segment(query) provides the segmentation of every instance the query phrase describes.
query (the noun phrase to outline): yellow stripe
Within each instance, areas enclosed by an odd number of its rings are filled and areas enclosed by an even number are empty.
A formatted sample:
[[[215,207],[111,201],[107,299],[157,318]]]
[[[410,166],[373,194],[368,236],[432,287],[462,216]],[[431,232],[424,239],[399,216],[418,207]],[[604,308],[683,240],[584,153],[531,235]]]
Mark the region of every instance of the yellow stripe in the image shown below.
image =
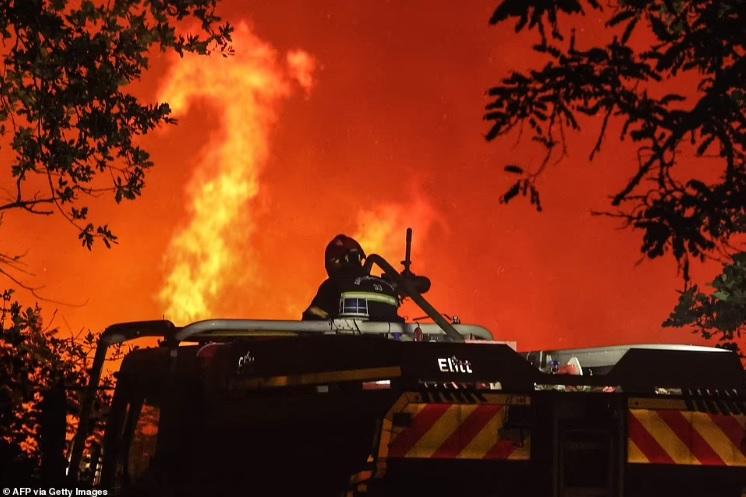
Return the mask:
[[[746,466],[746,457],[730,440],[706,413],[698,413],[691,413],[687,418],[691,422],[693,427],[704,439],[725,463],[730,466],[736,465],[741,466]]]
[[[666,451],[676,464],[699,464],[699,461],[693,455],[686,444],[681,440],[655,412],[650,410],[640,411],[630,411],[638,420],[648,432],[661,446]]]
[[[374,477],[381,478],[385,476],[387,469],[388,448],[394,436],[393,416],[396,413],[404,411],[408,409],[410,405],[414,405],[419,395],[409,392],[402,394],[388,411],[382,422],[381,433],[378,446],[377,458]],[[426,404],[420,404],[420,410]]]
[[[496,415],[491,418],[475,437],[464,449],[461,454],[464,458],[475,459],[482,459],[486,454],[499,440],[499,429],[503,426],[505,418],[505,409],[501,409]]]
[[[479,406],[478,404],[453,404],[403,457],[410,458],[429,458],[464,422]],[[377,477],[384,475],[386,470],[386,460],[390,443],[409,427],[393,426],[392,420],[395,413],[409,413],[413,420],[428,404],[423,402],[419,394],[405,393],[389,411],[384,419],[378,449]],[[499,429],[503,426],[506,414],[504,408],[492,417],[474,438],[457,457],[461,459],[482,459],[499,440]],[[529,396],[517,396],[502,394],[487,394],[488,404],[509,405],[530,405]],[[530,458],[530,433],[526,433],[527,437],[523,447],[519,447],[510,455],[509,459],[525,460]]]
[[[453,405],[446,412],[404,457],[428,458],[432,456],[437,450],[463,423],[478,407],[477,405]],[[500,441],[499,432],[505,421],[505,410],[501,410],[492,417],[474,438],[456,457],[460,459],[481,459]],[[523,446],[516,448],[507,458],[513,460],[525,460],[530,458],[530,433],[527,432]]]
[[[388,455],[388,449],[390,442],[393,437],[393,423],[387,416],[382,423],[378,454],[382,458],[386,458]]]
[[[369,301],[380,302],[388,304],[394,306],[398,306],[398,302],[396,298],[389,295],[371,292],[341,292],[341,299],[352,298],[365,299]]]
[[[523,445],[517,448],[508,456],[508,460],[528,460],[530,457],[530,451],[531,441],[530,436],[526,440]]]
[[[458,429],[466,415],[476,409],[477,405],[472,405],[464,406],[455,404],[450,406],[447,410],[407,453],[404,457],[429,458],[440,446],[440,445]],[[462,410],[469,412],[462,416]]]
[[[649,460],[642,452],[631,438],[628,438],[628,463],[649,463]]]
[[[386,451],[379,453],[384,457],[388,456],[388,449],[390,442],[394,441],[401,433],[409,428],[409,426],[395,425],[390,420],[390,430],[388,440],[385,445],[380,446]],[[427,404],[417,403],[410,403],[394,412],[399,413],[404,413],[409,414],[412,420],[424,409]]]
[[[398,412],[405,413],[410,415],[410,420],[414,420],[427,405],[423,403],[410,403]],[[393,426],[392,431],[392,438],[394,438],[404,431],[409,429],[409,426],[400,426]]]
[[[401,376],[401,367],[385,367],[383,368],[372,368],[353,370],[334,371],[293,375],[246,379],[237,381],[237,386],[245,388],[271,388],[298,385],[307,385],[329,383],[344,381],[355,381],[381,379],[397,377]]]

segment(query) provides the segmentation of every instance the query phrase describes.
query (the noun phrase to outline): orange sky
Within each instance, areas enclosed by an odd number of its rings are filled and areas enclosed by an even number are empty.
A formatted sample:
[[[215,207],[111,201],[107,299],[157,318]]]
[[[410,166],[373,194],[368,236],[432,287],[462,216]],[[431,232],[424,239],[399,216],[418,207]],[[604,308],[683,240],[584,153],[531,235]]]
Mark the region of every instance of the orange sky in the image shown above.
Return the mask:
[[[100,329],[113,322],[161,318],[212,317],[298,318],[324,276],[323,252],[326,241],[339,232],[362,237],[367,251],[380,251],[396,264],[403,256],[404,227],[415,227],[414,271],[429,275],[434,282],[428,297],[441,311],[489,327],[497,339],[516,340],[521,349],[586,346],[630,342],[689,342],[697,338],[685,331],[659,327],[676,301],[680,281],[671,258],[637,264],[641,236],[589,212],[609,205],[607,197],[621,188],[634,167],[635,152],[629,143],[608,142],[592,164],[586,161],[599,127],[589,122],[582,135],[570,136],[570,156],[559,166],[548,169],[541,182],[544,212],[538,215],[525,201],[503,206],[497,202],[511,180],[501,170],[506,163],[536,163],[541,152],[510,137],[487,144],[482,116],[486,89],[513,68],[526,68],[537,60],[528,48],[534,36],[515,36],[511,26],[488,27],[487,21],[496,2],[410,2],[289,0],[247,3],[238,0],[224,3],[222,14],[237,26],[236,58],[208,60],[157,58],[136,91],[149,101],[161,95],[170,99],[180,126],[160,129],[144,141],[156,162],[141,200],[118,207],[107,197],[92,204],[94,215],[108,223],[121,240],[113,250],[81,248],[72,229],[59,218],[36,218],[20,212],[7,214],[2,225],[3,248],[28,252],[25,260],[45,296],[79,306],[44,304],[47,309],[57,308],[56,324],[64,330]],[[707,282],[715,268],[697,268],[695,275]],[[598,35],[599,25],[591,21],[582,36]]]

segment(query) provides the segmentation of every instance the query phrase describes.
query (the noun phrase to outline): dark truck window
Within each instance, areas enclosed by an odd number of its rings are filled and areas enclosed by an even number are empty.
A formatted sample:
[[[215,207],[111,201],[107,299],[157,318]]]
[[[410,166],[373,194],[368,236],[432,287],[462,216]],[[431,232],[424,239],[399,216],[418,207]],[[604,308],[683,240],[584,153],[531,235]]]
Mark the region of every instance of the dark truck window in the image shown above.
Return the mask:
[[[113,489],[125,489],[138,482],[148,470],[155,454],[156,445],[160,415],[160,408],[146,399],[132,402],[127,402],[122,410],[124,414],[120,438],[110,447],[114,450],[113,456],[116,462],[114,472]]]
[[[135,423],[128,452],[127,468],[130,481],[135,482],[144,474],[149,467],[155,453],[160,414],[160,408],[150,403],[146,400],[143,404]]]

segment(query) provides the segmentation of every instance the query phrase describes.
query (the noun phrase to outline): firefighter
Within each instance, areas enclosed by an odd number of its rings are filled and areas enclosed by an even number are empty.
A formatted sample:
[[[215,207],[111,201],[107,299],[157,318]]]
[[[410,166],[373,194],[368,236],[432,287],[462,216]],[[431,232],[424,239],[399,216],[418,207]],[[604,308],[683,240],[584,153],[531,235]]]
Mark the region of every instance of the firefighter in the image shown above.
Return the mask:
[[[367,319],[373,321],[385,321],[404,322],[397,312],[400,302],[395,286],[390,282],[365,272],[363,263],[365,254],[358,241],[340,233],[330,241],[325,250],[325,266],[328,277],[320,286],[309,307],[303,312],[302,320],[323,320],[344,317]]]

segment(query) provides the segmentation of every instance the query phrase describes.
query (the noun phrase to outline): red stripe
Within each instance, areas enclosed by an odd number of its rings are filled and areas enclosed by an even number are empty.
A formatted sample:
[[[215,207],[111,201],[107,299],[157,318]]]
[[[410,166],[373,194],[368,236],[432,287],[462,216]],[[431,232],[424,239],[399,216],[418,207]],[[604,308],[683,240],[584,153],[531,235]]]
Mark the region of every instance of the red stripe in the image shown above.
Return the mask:
[[[462,421],[458,429],[447,438],[436,451],[432,454],[431,458],[450,458],[457,457],[483,428],[492,419],[502,410],[502,406],[488,405],[480,405]]]
[[[513,441],[507,440],[500,440],[484,455],[483,459],[507,459],[518,447]]]
[[[673,460],[669,454],[663,448],[631,412],[628,417],[628,436],[637,446],[649,461],[655,463],[674,464]]]
[[[736,418],[727,415],[713,414],[709,414],[712,420],[728,438],[735,447],[745,455],[746,455],[746,430],[739,422]]]
[[[656,413],[673,431],[690,450],[702,465],[726,465],[722,459],[703,438],[692,425],[683,415],[680,411],[668,410],[661,410]]]
[[[449,408],[453,404],[428,404],[413,418],[410,426],[406,428],[389,444],[389,457],[404,457],[409,450],[422,438],[437,421]]]

